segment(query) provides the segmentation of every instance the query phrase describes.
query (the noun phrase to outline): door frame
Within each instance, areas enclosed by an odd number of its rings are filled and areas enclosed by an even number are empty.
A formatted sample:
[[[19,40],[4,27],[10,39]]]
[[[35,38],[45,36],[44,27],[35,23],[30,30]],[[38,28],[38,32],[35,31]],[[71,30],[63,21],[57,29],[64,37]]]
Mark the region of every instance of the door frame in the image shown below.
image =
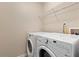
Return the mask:
[[[41,46],[37,48],[37,57],[39,57],[39,53],[41,49],[43,49],[49,53],[51,57],[56,57],[54,53],[48,48],[44,46]]]

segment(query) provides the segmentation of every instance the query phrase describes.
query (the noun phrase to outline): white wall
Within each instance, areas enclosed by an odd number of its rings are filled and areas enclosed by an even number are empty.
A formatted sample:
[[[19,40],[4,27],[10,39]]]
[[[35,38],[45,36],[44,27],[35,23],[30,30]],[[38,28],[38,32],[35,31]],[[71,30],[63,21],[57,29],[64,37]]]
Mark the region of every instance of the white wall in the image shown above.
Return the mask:
[[[27,32],[36,31],[41,31],[41,21],[38,16],[40,15],[42,11],[41,6],[41,4],[39,3],[0,3],[0,56],[17,56],[24,53],[25,51],[25,39],[26,41],[25,37],[26,39],[26,34]]]
[[[63,32],[63,23],[66,22],[69,28],[70,27],[79,27],[79,4],[77,4],[71,7],[61,10],[60,11],[56,13],[57,17],[55,15],[55,13],[50,12],[52,11],[54,11],[50,9],[53,8],[54,8],[54,10],[59,10],[60,9],[64,7],[65,6],[72,4],[73,3],[59,3],[58,1],[57,6],[53,7],[55,5],[52,5],[56,3],[51,2],[53,3],[49,3],[44,6],[46,7],[46,8],[47,10],[48,8],[47,12],[45,12],[45,14],[48,13],[50,13],[44,17],[43,23],[44,27],[43,25],[43,31],[54,32]],[[47,8],[46,6],[48,5],[48,6]],[[50,7],[50,5],[51,5],[51,6]]]

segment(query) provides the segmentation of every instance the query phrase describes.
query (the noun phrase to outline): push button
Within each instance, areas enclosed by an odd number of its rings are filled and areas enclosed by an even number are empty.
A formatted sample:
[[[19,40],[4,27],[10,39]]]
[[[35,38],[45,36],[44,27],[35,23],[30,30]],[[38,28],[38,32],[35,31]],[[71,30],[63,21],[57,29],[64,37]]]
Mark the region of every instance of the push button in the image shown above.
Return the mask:
[[[48,44],[48,40],[47,39],[45,43]]]

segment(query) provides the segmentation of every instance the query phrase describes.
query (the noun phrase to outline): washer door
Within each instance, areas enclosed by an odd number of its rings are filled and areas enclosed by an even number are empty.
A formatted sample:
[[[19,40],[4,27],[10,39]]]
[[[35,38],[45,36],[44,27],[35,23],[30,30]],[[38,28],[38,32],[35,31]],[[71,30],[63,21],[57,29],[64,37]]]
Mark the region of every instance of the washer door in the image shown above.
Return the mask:
[[[30,39],[28,40],[27,41],[27,50],[28,56],[32,56],[33,49],[33,45]]]
[[[38,50],[38,57],[55,57],[54,53],[49,49],[48,48],[44,46],[40,46]]]

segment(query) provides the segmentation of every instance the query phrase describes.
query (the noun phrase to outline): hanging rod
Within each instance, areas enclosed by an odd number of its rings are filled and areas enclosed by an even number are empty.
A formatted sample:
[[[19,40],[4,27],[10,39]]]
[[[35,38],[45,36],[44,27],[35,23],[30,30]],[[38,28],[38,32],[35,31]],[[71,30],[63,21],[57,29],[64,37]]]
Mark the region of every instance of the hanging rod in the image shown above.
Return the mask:
[[[52,13],[56,13],[62,10],[73,6],[77,4],[79,4],[77,1],[76,3],[74,3],[65,7],[62,8],[58,10],[55,10],[53,7],[49,12],[48,10],[49,13],[46,15],[44,16],[50,15]],[[50,12],[50,11],[51,11],[52,12]]]

